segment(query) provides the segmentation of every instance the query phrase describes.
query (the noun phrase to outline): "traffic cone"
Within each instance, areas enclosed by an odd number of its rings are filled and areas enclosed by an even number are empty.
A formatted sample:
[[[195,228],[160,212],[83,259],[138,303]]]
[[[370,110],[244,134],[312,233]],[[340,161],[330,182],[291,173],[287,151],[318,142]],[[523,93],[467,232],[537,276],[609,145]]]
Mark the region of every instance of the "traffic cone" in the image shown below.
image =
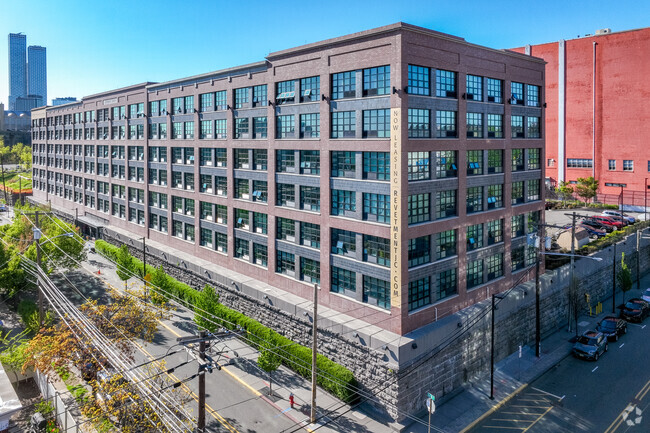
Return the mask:
[[[99,275],[101,275],[101,270],[98,270],[97,273]]]

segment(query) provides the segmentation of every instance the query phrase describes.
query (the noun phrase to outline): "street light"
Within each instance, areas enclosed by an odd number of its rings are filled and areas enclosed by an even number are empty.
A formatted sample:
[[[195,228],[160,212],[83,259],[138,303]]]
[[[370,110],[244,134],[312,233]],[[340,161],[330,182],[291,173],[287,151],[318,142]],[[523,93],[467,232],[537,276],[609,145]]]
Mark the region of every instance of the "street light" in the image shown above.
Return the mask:
[[[62,237],[72,237],[76,234],[72,232],[68,232],[49,238],[42,243],[41,242],[41,246],[57,238]],[[34,238],[36,239],[37,234],[37,230],[38,232],[38,239],[40,239],[41,233],[40,229],[34,229]]]

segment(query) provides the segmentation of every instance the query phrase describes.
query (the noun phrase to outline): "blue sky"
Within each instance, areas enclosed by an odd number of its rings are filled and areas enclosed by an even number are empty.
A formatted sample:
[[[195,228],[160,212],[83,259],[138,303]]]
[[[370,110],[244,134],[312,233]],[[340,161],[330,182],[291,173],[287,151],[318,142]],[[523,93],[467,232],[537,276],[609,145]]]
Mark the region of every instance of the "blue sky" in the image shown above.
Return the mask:
[[[8,100],[7,33],[25,32],[28,45],[47,46],[48,98],[63,96],[79,97],[146,81],[164,81],[263,60],[268,53],[401,21],[460,36],[471,42],[495,48],[504,48],[576,38],[606,27],[619,31],[650,26],[650,1],[555,0],[529,1],[494,0],[488,1],[449,0],[443,1],[387,0],[365,1],[344,0],[304,1],[138,0],[0,0],[0,103]]]

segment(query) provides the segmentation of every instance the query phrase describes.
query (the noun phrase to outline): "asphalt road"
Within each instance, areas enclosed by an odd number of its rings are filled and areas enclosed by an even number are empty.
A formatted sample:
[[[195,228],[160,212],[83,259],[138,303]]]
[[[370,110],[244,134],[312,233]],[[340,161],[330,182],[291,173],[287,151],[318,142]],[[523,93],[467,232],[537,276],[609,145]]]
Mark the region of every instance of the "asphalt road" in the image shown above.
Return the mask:
[[[294,425],[292,421],[279,412],[252,390],[222,369],[206,375],[206,431],[213,432],[248,433],[281,431]],[[173,321],[166,320],[159,330],[153,343],[147,344],[140,343],[142,351],[136,354],[136,362],[143,362],[177,350],[179,346],[170,349],[176,342],[177,337],[195,334],[196,328],[187,313],[176,313]],[[94,299],[106,299],[106,288],[103,282],[97,278],[89,278],[87,273],[80,270],[67,273],[68,278],[86,297]],[[194,379],[182,386],[190,398],[186,406],[195,417],[198,413],[198,379]],[[194,361],[173,371],[172,382],[198,373],[198,363]],[[95,272],[99,269],[107,270],[111,266],[97,254],[89,254],[87,267]],[[192,359],[184,350],[165,358],[167,368],[171,368]],[[67,283],[63,283],[59,277],[55,280],[62,291],[77,304],[83,302],[83,298]],[[220,365],[229,363],[227,358],[221,358]],[[122,283],[117,281],[111,281],[114,286],[121,287]],[[216,349],[222,349],[227,341],[216,346]],[[254,364],[245,367],[255,369]],[[110,274],[105,271],[104,278]],[[232,351],[228,355],[233,356]]]
[[[629,324],[627,335],[622,336],[618,342],[609,342],[609,351],[596,362],[583,361],[569,356],[530,385],[519,394],[472,429],[472,433],[518,432],[537,433],[582,432],[586,433],[599,432],[611,433],[630,432],[650,432],[650,394],[650,383],[645,360],[650,359],[650,346],[646,343],[650,335],[650,320],[647,324]]]

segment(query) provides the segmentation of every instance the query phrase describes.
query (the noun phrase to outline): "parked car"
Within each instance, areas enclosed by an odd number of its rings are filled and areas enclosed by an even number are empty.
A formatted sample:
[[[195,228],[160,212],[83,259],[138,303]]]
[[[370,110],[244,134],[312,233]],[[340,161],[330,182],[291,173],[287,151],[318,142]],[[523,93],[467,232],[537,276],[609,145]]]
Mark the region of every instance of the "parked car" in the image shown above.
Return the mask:
[[[603,217],[604,216],[608,216],[616,218],[621,218],[632,224],[636,222],[635,218],[624,214],[618,211],[612,210],[606,210],[602,212]]]
[[[647,288],[642,297],[643,300],[650,303],[650,288]]]
[[[612,224],[606,224],[602,222],[587,218],[587,219],[583,220],[581,224],[585,225],[589,225],[591,227],[599,230],[603,230],[607,232],[611,232],[615,230],[617,228]]]
[[[590,219],[606,224],[615,225],[616,229],[620,229],[624,227],[626,224],[619,220],[614,220],[613,218],[600,215],[595,215],[590,217]]]
[[[603,353],[608,351],[608,342],[606,336],[602,333],[595,330],[588,330],[579,337],[573,347],[572,352],[575,357],[585,359],[597,361],[598,359]]]
[[[584,224],[580,224],[579,228],[580,227],[586,230],[591,238],[595,239],[606,236],[607,234],[605,230],[600,230],[590,226],[591,225]]]
[[[6,206],[7,205],[1,204],[0,205],[0,212],[7,212],[8,210]]]
[[[636,322],[641,323],[650,313],[650,304],[644,300],[640,298],[632,298],[621,308],[620,317],[628,321],[632,322]]]
[[[609,315],[599,322],[597,326],[597,330],[607,337],[609,340],[618,341],[619,336],[627,333],[627,322],[622,319],[612,315]]]

